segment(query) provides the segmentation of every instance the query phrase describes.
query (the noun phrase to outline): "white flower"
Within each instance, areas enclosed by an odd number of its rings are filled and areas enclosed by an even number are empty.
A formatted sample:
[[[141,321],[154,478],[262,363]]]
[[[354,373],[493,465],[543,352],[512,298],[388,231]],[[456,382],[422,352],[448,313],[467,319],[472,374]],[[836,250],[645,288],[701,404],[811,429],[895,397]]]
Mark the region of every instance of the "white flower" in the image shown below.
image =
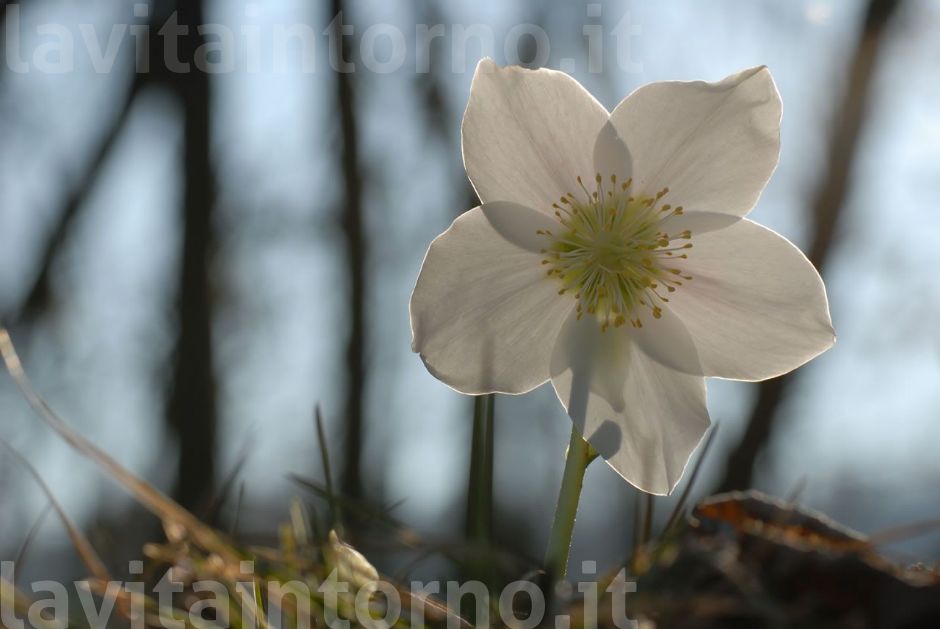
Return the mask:
[[[826,350],[835,342],[824,285],[808,259],[786,239],[744,217],[755,204],[778,162],[781,102],[768,69],[752,68],[718,82],[661,82],[640,87],[610,113],[570,76],[556,71],[498,67],[486,59],[477,68],[462,128],[464,165],[483,205],[461,215],[429,248],[411,300],[413,345],[432,374],[460,392],[521,394],[549,381],[582,434],[620,475],[641,490],[667,495],[679,481],[691,454],[709,426],[704,377],[757,381],[786,373]]]

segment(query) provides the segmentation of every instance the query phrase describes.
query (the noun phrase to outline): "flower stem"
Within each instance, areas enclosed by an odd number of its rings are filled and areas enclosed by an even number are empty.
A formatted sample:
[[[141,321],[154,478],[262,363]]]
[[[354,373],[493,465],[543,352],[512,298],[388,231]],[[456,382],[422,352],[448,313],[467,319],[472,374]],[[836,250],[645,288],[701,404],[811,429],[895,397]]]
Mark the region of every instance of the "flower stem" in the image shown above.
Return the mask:
[[[474,411],[467,513],[467,535],[470,540],[487,545],[491,540],[494,454],[494,394],[478,396],[474,400]]]
[[[588,466],[599,454],[581,435],[577,427],[573,425],[571,438],[567,452],[565,468],[547,551],[545,558],[545,566],[552,580],[562,580],[566,575],[573,531],[585,472]]]
[[[494,417],[495,395],[489,394],[475,397],[466,516],[466,531],[467,539],[476,550],[467,560],[464,566],[464,580],[482,582],[490,588],[494,587],[495,576],[491,558],[493,506],[494,440]],[[477,623],[476,608],[471,597],[462,597],[461,613],[473,623]]]

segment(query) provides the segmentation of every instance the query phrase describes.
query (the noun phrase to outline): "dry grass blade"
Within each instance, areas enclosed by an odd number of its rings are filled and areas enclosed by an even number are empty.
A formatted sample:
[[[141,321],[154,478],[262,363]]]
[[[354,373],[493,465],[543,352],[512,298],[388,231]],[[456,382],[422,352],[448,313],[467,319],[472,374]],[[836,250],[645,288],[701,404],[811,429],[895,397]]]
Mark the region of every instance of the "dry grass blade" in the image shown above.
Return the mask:
[[[893,527],[872,535],[868,540],[874,545],[881,545],[931,534],[940,531],[940,518],[934,518],[908,524]]]
[[[457,626],[463,629],[473,629],[474,625],[450,608],[443,602],[431,595],[419,596],[404,588],[397,587],[398,592],[406,609],[413,610],[421,609],[428,620],[437,623],[446,623],[447,627]]]
[[[18,452],[6,440],[0,439],[0,445],[4,448],[29,472],[46,496],[51,506],[56,512],[64,526],[71,542],[91,575],[106,582],[112,580],[106,568],[87,538],[81,533],[56,499],[51,490],[36,469]]]
[[[29,609],[34,602],[18,589],[11,582],[0,576],[0,604],[3,610],[7,610],[12,609],[19,618],[26,618],[29,614]],[[40,614],[34,614],[34,618],[29,619],[35,623],[38,629],[59,629],[60,625],[48,621]],[[2,618],[0,620],[0,628],[5,628]]]
[[[668,521],[663,530],[664,533],[670,531],[676,524],[684,512],[689,497],[709,451],[718,432],[719,424],[716,422],[706,437],[701,453],[694,466],[684,489],[672,512]]]
[[[8,371],[33,410],[46,424],[74,449],[97,464],[117,482],[123,486],[144,506],[161,519],[168,528],[185,531],[195,543],[229,561],[234,562],[238,559],[232,550],[215,531],[201,522],[194,516],[151,485],[125,469],[110,456],[75,431],[51,409],[37,393],[26,375],[8,332],[5,328],[0,328],[0,353]]]

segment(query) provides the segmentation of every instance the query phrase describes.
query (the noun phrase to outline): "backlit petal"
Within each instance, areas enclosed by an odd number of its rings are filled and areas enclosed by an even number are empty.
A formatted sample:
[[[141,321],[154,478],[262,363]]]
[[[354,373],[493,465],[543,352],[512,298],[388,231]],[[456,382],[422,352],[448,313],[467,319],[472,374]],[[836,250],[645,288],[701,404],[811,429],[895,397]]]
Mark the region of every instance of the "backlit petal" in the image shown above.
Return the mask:
[[[779,153],[781,102],[770,73],[764,66],[747,70],[716,83],[696,82],[658,82],[639,88],[624,100],[611,115],[611,121],[628,148],[632,158],[634,183],[639,193],[649,195],[668,187],[670,204],[688,209],[744,216],[753,208],[777,164]]]
[[[704,378],[678,372],[651,358],[637,346],[624,329],[612,329],[602,333],[595,321],[571,317],[560,334],[552,359],[552,382],[558,396],[582,434],[623,478],[643,491],[660,495],[669,494],[679,481],[692,453],[709,427]]]
[[[608,112],[580,84],[567,74],[547,69],[530,70],[515,66],[500,68],[491,59],[484,59],[478,64],[462,128],[463,154],[466,170],[482,202],[511,201],[550,213],[552,204],[567,192],[576,189],[576,177],[580,175],[588,182],[594,177],[594,147],[599,131],[608,120]]]
[[[679,317],[694,340],[704,375],[739,380],[762,380],[791,371],[831,347],[835,339],[824,285],[816,269],[794,245],[778,234],[746,219],[741,219],[728,227],[693,235],[693,247],[683,268],[694,278],[670,296],[669,310]]]
[[[467,212],[454,221],[451,227],[431,243],[411,299],[412,348],[421,355],[430,372],[457,391],[473,394],[496,392],[518,394],[531,390],[549,379],[550,356],[559,330],[574,305],[573,300],[559,296],[557,282],[547,277],[539,255],[540,239],[536,230],[554,228],[557,223],[537,211],[511,203],[493,203]]]

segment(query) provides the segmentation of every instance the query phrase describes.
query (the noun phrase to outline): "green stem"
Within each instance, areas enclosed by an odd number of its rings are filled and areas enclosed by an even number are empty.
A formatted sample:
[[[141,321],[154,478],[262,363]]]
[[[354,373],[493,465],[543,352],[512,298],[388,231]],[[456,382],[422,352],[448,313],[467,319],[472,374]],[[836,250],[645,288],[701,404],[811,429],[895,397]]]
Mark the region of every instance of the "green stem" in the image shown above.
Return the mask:
[[[577,428],[573,426],[571,438],[566,456],[566,463],[545,560],[546,569],[553,580],[562,580],[566,575],[573,531],[585,472],[588,466],[599,455],[592,446],[582,438]]]
[[[474,411],[467,509],[467,535],[470,540],[487,545],[491,540],[492,518],[494,451],[494,405],[495,395],[480,395],[474,399]]]
[[[474,410],[466,517],[466,532],[468,540],[476,549],[464,564],[464,578],[468,581],[480,581],[492,589],[494,581],[494,575],[489,555],[492,542],[493,501],[494,437],[494,394],[477,396],[474,400]],[[472,622],[476,624],[476,608],[472,597],[462,597],[461,613]]]

